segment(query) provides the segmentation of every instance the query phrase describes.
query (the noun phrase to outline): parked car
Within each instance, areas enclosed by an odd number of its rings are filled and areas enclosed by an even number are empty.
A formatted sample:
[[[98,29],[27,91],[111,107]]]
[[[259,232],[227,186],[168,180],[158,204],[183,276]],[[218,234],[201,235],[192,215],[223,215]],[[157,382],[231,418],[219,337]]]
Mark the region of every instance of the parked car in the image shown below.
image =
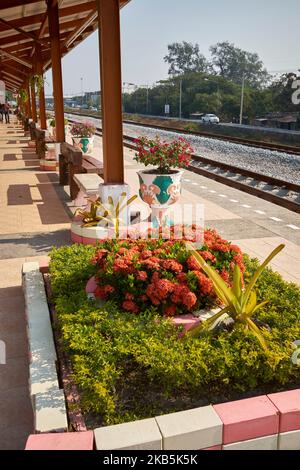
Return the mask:
[[[215,114],[205,114],[200,118],[200,122],[204,123],[213,124],[219,124],[220,120]]]

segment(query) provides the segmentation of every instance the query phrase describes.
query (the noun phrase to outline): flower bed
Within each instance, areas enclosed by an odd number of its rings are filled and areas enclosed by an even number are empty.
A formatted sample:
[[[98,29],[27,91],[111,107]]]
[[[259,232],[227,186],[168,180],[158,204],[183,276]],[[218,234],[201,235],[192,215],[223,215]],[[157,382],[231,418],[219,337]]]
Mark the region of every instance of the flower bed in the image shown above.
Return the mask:
[[[108,250],[106,242],[96,247],[77,245],[52,250],[50,267],[51,283],[64,350],[68,352],[74,371],[74,378],[80,389],[82,406],[89,427],[133,420],[230,400],[297,387],[300,383],[300,369],[291,361],[294,341],[300,338],[300,320],[298,310],[300,299],[300,291],[297,286],[287,283],[277,274],[267,268],[257,282],[258,301],[269,299],[270,303],[256,313],[256,319],[267,325],[269,329],[264,329],[264,335],[268,341],[269,349],[264,351],[254,335],[238,324],[234,329],[221,330],[196,337],[185,335],[182,339],[178,339],[178,329],[165,317],[163,305],[154,305],[150,298],[146,307],[139,303],[139,315],[120,308],[121,299],[109,300],[101,308],[94,302],[86,298],[85,287],[88,279],[99,272],[99,264],[90,263],[99,259],[99,249]],[[245,257],[245,283],[256,268],[258,263]],[[119,249],[114,254],[103,253],[111,264],[117,259],[124,257],[125,253],[117,256]],[[226,257],[233,254],[236,250],[221,252]],[[231,259],[226,260],[229,276]],[[186,266],[184,261],[176,258],[176,262]],[[131,273],[123,277],[126,283]],[[171,258],[160,257],[161,262]],[[180,308],[185,305],[181,301]],[[231,245],[224,241],[225,246]]]
[[[139,313],[152,306],[157,307],[158,312],[167,316],[173,316],[199,310],[211,305],[215,299],[212,281],[208,279],[194,259],[187,250],[184,241],[174,239],[174,233],[177,229],[173,227],[173,239],[165,241],[161,239],[155,240],[108,240],[103,243],[102,248],[96,251],[93,261],[96,267],[96,279],[98,283],[95,295],[104,300],[114,300],[120,308],[135,313]],[[243,273],[244,267],[241,251],[238,247],[222,239],[215,231],[207,230],[204,234],[204,244],[199,252],[208,263],[216,268],[224,280],[230,284],[235,264],[239,264]]]

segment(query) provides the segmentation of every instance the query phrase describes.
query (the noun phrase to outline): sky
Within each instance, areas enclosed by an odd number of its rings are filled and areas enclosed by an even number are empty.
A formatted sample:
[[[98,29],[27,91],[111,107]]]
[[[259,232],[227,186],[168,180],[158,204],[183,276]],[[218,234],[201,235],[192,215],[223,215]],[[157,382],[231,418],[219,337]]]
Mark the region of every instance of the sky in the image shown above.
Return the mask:
[[[209,58],[209,47],[217,42],[230,41],[237,46],[250,52],[257,52],[269,71],[274,72],[297,71],[300,67],[300,30],[299,26],[300,0],[179,0],[132,0],[121,12],[122,58],[122,81],[141,85],[153,85],[156,81],[166,78],[168,74],[168,68],[163,59],[167,52],[167,45],[173,42],[186,41],[199,44],[201,52]],[[95,32],[66,56],[63,60],[64,95],[99,90],[99,69],[98,32]],[[46,76],[46,95],[52,94],[52,86],[51,71]]]

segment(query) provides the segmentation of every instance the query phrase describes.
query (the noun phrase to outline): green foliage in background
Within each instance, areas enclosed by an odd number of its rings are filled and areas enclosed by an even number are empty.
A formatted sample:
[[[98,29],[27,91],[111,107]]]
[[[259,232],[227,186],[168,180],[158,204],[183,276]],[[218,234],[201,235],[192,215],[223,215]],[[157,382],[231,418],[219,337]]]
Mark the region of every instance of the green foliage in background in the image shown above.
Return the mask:
[[[300,78],[294,73],[283,74],[279,77],[271,76],[265,68],[263,63],[257,54],[243,50],[226,41],[211,46],[209,60],[201,53],[199,44],[183,41],[180,43],[176,42],[168,45],[168,52],[164,59],[169,67],[169,79],[160,81],[147,91],[146,87],[138,87],[133,93],[124,93],[123,98],[124,112],[164,116],[165,104],[170,104],[170,117],[177,117],[179,110],[180,80],[182,80],[182,114],[186,119],[193,113],[216,113],[225,123],[239,118],[243,75],[245,80],[244,115],[246,121],[249,122],[256,117],[263,117],[269,113],[294,112],[300,111],[300,105],[292,104],[292,82]]]

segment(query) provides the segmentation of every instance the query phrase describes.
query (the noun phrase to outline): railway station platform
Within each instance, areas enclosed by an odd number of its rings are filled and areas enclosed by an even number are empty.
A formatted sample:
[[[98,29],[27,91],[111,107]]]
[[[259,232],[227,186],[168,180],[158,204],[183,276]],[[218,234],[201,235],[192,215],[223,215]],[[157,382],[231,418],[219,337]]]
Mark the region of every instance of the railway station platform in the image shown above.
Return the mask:
[[[40,260],[42,263],[54,244],[58,246],[70,243],[70,224],[72,213],[75,209],[69,201],[68,195],[58,183],[58,174],[53,172],[49,173],[40,171],[36,154],[28,146],[28,139],[15,120],[9,125],[0,124],[0,212],[1,216],[0,233],[0,323],[1,337],[7,345],[7,365],[5,372],[0,369],[0,449],[22,449],[32,428],[32,415],[27,383],[27,373],[28,359],[26,339],[24,302],[21,283],[21,266],[24,261]],[[272,263],[274,269],[281,273],[286,280],[300,284],[300,217],[290,211],[198,175],[188,171],[184,173],[182,203],[203,203],[205,208],[205,226],[217,229],[226,238],[237,244],[246,252],[262,260],[278,243],[285,243],[286,248]],[[130,185],[133,194],[138,192],[137,164],[133,159],[134,151],[125,148],[125,180]],[[95,146],[95,155],[101,156],[102,140],[97,136]]]

